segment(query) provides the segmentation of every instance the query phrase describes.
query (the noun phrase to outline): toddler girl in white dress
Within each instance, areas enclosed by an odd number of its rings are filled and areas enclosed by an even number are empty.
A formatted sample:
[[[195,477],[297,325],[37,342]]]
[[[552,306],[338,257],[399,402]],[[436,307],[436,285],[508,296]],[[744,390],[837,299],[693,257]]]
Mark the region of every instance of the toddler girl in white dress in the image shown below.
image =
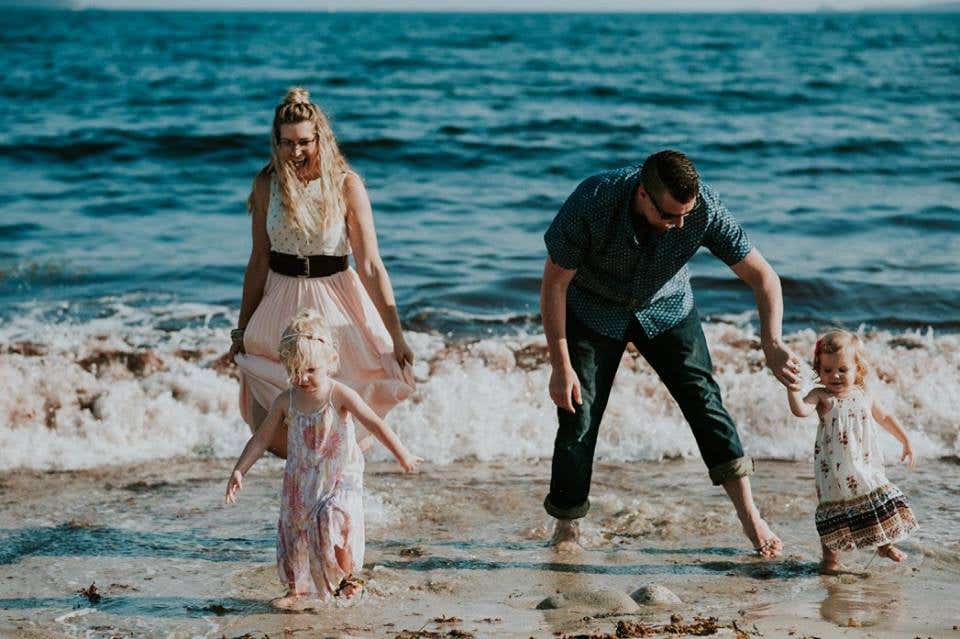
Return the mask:
[[[823,554],[821,574],[836,574],[840,570],[839,551],[877,547],[878,554],[898,563],[907,556],[892,544],[903,539],[917,527],[913,513],[901,491],[886,479],[879,443],[878,423],[902,443],[901,460],[913,464],[913,452],[907,435],[894,416],[886,411],[880,403],[869,395],[864,384],[867,372],[859,338],[846,331],[834,330],[817,340],[814,357],[814,368],[822,384],[802,397],[799,386],[788,389],[788,398],[793,415],[804,417],[816,410],[820,418],[814,451],[814,457],[818,506],[815,517]]]

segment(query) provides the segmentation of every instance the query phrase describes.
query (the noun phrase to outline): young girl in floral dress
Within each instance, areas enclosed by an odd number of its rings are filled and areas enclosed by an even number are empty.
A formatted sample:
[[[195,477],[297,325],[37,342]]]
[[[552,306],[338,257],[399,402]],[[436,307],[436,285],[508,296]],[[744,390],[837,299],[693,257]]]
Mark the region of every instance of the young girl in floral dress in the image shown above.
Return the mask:
[[[362,484],[364,461],[354,431],[354,419],[371,432],[397,459],[406,472],[412,472],[421,459],[408,451],[393,432],[364,401],[357,392],[330,377],[337,367],[339,358],[321,317],[315,310],[300,312],[282,333],[279,348],[280,359],[289,375],[290,387],[275,400],[262,426],[248,441],[227,484],[225,501],[232,504],[248,470],[265,451],[282,423],[287,426],[287,451],[277,545],[278,571],[288,592],[272,603],[279,608],[293,608],[302,597],[325,599],[338,595],[349,598],[359,592],[362,582],[352,574],[362,567],[365,547]]]
[[[877,423],[899,440],[902,446],[901,460],[913,464],[913,452],[907,435],[894,416],[886,411],[880,403],[869,395],[865,386],[867,371],[859,338],[846,331],[834,330],[817,340],[814,357],[814,368],[822,385],[801,396],[799,385],[788,389],[788,398],[793,415],[804,417],[816,410],[820,418],[814,451],[818,505],[815,518],[823,553],[821,574],[837,574],[840,569],[839,551],[876,547],[879,555],[896,562],[904,561],[906,555],[892,544],[903,539],[918,526],[903,493],[886,478],[879,443]]]

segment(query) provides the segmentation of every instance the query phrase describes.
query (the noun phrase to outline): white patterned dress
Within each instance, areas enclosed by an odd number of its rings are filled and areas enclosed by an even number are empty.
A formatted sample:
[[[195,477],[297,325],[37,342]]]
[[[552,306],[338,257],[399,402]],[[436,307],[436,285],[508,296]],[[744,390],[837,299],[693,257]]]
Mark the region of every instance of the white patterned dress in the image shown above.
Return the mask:
[[[815,516],[817,529],[823,545],[830,550],[839,551],[880,546],[901,540],[917,527],[914,516],[902,492],[886,479],[878,437],[878,428],[871,414],[871,403],[864,391],[855,387],[845,398],[834,397],[833,407],[820,418],[814,453],[817,495],[819,503]]]
[[[290,593],[327,599],[336,592],[343,578],[349,575],[339,566],[334,547],[345,548],[352,561],[353,570],[359,570],[363,564],[365,546],[362,481],[364,465],[363,456],[355,438],[353,418],[341,416],[329,400],[317,411],[303,412],[295,407],[291,388],[286,419],[288,442],[288,454],[284,473],[282,502],[278,526],[277,557],[280,578]]]

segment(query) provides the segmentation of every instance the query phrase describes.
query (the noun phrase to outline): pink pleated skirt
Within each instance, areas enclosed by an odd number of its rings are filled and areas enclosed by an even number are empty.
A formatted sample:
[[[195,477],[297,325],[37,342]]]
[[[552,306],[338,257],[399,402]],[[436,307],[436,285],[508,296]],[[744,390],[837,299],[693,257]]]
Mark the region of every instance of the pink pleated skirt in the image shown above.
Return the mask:
[[[242,416],[253,432],[278,395],[289,386],[287,373],[279,361],[278,346],[282,332],[296,313],[303,309],[314,308],[324,317],[340,356],[340,366],[334,377],[358,392],[379,416],[384,417],[391,408],[414,393],[414,380],[409,366],[401,368],[395,359],[392,340],[380,316],[355,271],[349,268],[331,276],[312,278],[289,277],[269,270],[262,300],[247,325],[244,335],[245,354],[237,354],[235,359],[240,371],[240,408]],[[277,440],[286,442],[286,432],[278,434]]]

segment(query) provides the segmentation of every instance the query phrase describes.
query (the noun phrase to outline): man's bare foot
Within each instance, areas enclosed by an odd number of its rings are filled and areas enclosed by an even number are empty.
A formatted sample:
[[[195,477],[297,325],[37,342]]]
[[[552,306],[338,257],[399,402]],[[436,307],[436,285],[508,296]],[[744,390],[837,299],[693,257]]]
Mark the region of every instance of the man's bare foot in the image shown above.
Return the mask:
[[[744,532],[753,545],[754,549],[761,558],[767,559],[771,559],[775,558],[781,554],[783,548],[783,544],[777,535],[771,530],[766,522],[760,516],[758,511],[754,510],[752,515],[747,517],[746,521],[741,520]]]
[[[549,545],[558,553],[576,553],[583,550],[579,543],[580,535],[579,524],[577,520],[557,519],[556,522],[553,535]]]
[[[300,603],[301,597],[292,592],[289,592],[285,595],[271,600],[271,606],[281,610],[295,610]]]
[[[880,556],[887,558],[897,563],[901,562],[907,558],[907,554],[890,544],[887,544],[882,546],[878,547],[877,551]]]

